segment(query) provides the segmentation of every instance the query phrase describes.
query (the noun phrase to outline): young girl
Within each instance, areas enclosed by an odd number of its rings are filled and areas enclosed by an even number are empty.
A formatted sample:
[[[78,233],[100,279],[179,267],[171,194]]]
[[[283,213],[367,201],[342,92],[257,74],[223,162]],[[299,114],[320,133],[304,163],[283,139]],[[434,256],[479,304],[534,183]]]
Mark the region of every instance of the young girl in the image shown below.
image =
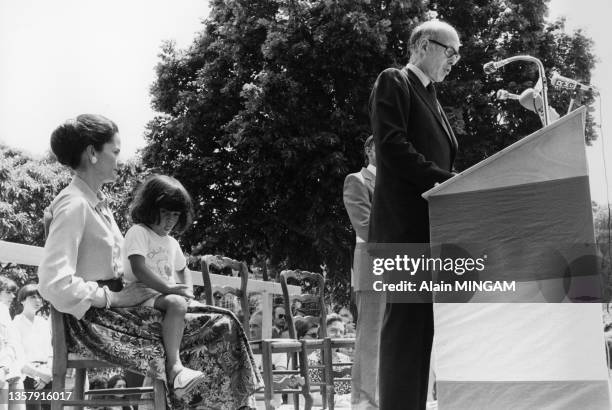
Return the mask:
[[[186,260],[177,241],[169,235],[174,229],[180,234],[190,225],[193,213],[191,197],[181,183],[172,177],[160,175],[155,175],[148,178],[138,189],[131,207],[131,217],[134,224],[126,233],[124,245],[124,281],[128,283],[139,281],[160,293],[142,303],[142,306],[153,307],[165,313],[162,325],[162,336],[166,354],[166,370],[169,382],[173,387],[175,396],[180,399],[186,396],[204,377],[204,373],[183,367],[179,355],[180,343],[183,335],[185,319],[188,303],[186,298],[193,299],[194,295],[189,277],[185,278]]]

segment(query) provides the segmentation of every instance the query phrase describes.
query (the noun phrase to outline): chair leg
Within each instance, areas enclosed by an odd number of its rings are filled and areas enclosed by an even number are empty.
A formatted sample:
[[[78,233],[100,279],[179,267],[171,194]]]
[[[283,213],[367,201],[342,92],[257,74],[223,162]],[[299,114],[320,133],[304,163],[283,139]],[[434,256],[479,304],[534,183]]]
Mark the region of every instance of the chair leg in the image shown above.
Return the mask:
[[[304,380],[304,384],[302,387],[302,393],[304,397],[305,403],[304,410],[311,410],[313,405],[313,399],[310,390],[309,370],[308,361],[308,352],[306,348],[306,342],[302,340],[302,347],[299,353],[299,358],[300,362],[299,365],[300,373]]]
[[[156,379],[153,384],[154,388],[154,410],[166,410],[166,398],[165,385],[162,380]]]
[[[298,361],[298,354],[296,353],[292,353],[291,356],[291,369],[294,370],[298,370],[299,368],[300,363]],[[293,396],[294,410],[299,410],[300,397],[299,393],[295,393],[291,396]]]
[[[325,383],[327,384],[326,393],[328,405],[330,410],[334,410],[334,397],[335,389],[333,377],[332,349],[331,344],[331,338],[324,338],[324,350],[323,361],[325,365]]]
[[[54,364],[53,368],[52,391],[55,392],[60,392],[61,395],[65,390],[66,366],[61,366],[60,363]],[[63,406],[61,400],[51,400],[51,410],[61,410]]]
[[[273,393],[273,381],[272,368],[271,364],[272,362],[271,343],[268,341],[262,341],[262,367],[264,383],[264,401],[266,410],[273,410],[274,406],[272,405]]]
[[[73,394],[74,400],[82,400],[84,396],[85,386],[85,381],[87,373],[86,374],[86,369],[76,369],[75,378],[75,384]]]

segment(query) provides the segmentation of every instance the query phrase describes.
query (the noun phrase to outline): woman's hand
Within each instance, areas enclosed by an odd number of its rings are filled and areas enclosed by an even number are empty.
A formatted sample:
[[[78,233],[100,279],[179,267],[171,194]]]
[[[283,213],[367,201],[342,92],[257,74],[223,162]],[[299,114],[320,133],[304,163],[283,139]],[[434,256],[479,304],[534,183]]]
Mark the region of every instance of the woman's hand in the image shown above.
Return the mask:
[[[191,286],[186,284],[175,284],[173,285],[168,285],[168,293],[171,294],[175,294],[183,296],[188,298],[193,299],[195,298],[193,292],[193,290]]]
[[[136,306],[148,299],[160,293],[139,282],[135,282],[127,286],[119,292],[110,292],[111,300],[111,307],[127,307]]]

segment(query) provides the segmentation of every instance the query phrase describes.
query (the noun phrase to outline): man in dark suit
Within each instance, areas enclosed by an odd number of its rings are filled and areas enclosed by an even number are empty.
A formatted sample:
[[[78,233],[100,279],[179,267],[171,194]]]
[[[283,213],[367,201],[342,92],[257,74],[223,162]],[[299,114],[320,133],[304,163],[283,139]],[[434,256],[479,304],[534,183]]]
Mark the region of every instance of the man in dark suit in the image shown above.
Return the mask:
[[[384,312],[384,293],[372,291],[372,278],[366,244],[368,240],[368,232],[372,199],[375,185],[376,169],[376,157],[373,136],[369,136],[364,143],[364,153],[367,165],[358,172],[352,173],[346,176],[343,191],[343,201],[356,235],[356,244],[353,261],[353,269],[351,277],[351,285],[355,293],[355,301],[357,309],[357,330],[355,346],[354,364],[352,370],[351,399],[352,404],[351,409],[358,410],[378,409],[378,378],[380,329]]]
[[[433,19],[414,28],[409,40],[410,56],[409,64],[401,69],[387,69],[378,76],[370,97],[370,116],[376,146],[377,174],[369,231],[369,243],[429,243],[429,223],[427,202],[421,197],[422,193],[453,176],[453,163],[457,149],[457,142],[446,117],[436,97],[434,83],[443,81],[459,58],[460,41],[456,30],[448,24]],[[424,409],[426,405],[429,365],[433,335],[433,311],[431,303],[387,303],[381,334],[380,361],[380,408],[384,410],[395,409]]]

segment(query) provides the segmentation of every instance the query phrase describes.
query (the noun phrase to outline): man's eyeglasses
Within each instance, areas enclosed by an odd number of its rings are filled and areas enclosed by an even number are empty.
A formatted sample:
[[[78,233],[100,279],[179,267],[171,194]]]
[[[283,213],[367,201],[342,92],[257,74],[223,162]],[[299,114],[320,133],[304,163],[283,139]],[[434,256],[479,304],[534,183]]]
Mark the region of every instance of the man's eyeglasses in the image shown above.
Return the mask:
[[[433,39],[428,39],[428,41],[432,42],[444,48],[445,48],[444,53],[447,58],[455,58],[457,62],[459,60],[461,56],[460,57],[459,51],[452,47],[444,44]]]
[[[286,315],[284,314],[278,314],[277,317],[279,319],[285,319]]]

